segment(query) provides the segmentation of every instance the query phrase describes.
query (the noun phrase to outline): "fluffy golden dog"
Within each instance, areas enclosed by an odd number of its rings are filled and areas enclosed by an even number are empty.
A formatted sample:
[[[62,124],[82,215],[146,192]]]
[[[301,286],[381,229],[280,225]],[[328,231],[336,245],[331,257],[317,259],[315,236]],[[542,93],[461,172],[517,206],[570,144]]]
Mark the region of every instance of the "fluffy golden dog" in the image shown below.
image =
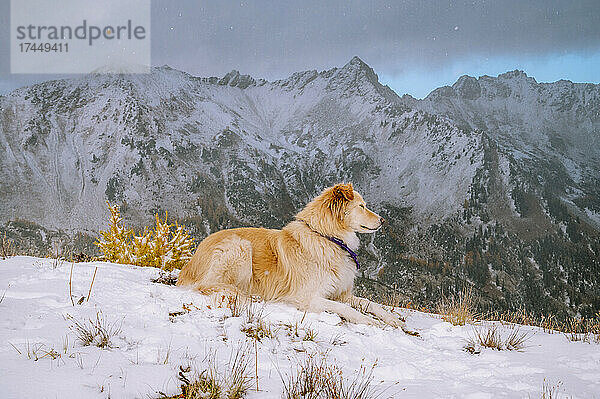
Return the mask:
[[[360,246],[356,233],[373,233],[383,225],[384,219],[367,208],[364,199],[353,189],[352,184],[338,184],[325,190],[296,215],[295,219],[281,230],[258,228],[242,228],[223,230],[210,235],[200,243],[193,257],[181,271],[176,285],[192,285],[203,293],[226,292],[247,296],[256,295],[268,300],[287,302],[304,311],[317,312],[332,312],[353,323],[375,324],[375,319],[356,310],[351,305],[361,308],[391,326],[401,326],[401,320],[378,304],[352,294],[353,283],[357,272],[357,265],[344,245],[354,252]]]

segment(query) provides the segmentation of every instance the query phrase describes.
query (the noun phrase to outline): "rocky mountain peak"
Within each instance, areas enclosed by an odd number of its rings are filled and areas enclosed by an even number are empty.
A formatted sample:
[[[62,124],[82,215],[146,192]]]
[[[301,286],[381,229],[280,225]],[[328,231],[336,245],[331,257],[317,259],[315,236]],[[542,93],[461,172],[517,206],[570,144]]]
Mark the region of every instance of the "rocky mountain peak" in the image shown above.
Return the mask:
[[[302,89],[311,82],[316,79],[324,73],[319,74],[316,70],[311,70],[309,71],[305,71],[293,73],[289,78],[283,80],[279,80],[274,83],[282,87],[285,87],[289,89],[294,88],[298,89]]]
[[[474,100],[480,97],[481,93],[481,87],[477,79],[473,77],[466,75],[462,75],[452,87],[456,92],[459,96],[465,99]]]
[[[360,68],[364,68],[371,69],[364,61],[357,56],[354,56],[345,66],[345,67],[352,66]]]
[[[535,78],[528,76],[524,71],[520,70],[512,70],[499,75],[497,78],[491,78],[490,80],[495,82],[495,84],[507,84],[511,87],[515,88],[519,87],[522,89],[528,87],[536,86],[538,83]]]
[[[256,84],[256,80],[249,75],[241,75],[239,71],[233,70],[228,73],[221,79],[218,82],[219,85],[227,85],[232,87],[236,87],[244,89],[252,85]]]
[[[387,86],[382,85],[379,81],[378,75],[374,71],[374,70],[357,56],[354,56],[350,61],[341,68],[325,72],[327,76],[331,75],[328,85],[328,88],[333,90],[337,89],[341,89],[350,94],[355,93],[362,95],[366,95],[369,93],[376,93],[384,98],[388,101],[393,102],[399,101],[397,94]]]
[[[522,70],[518,70],[514,69],[516,70],[506,72],[502,74],[498,75],[498,78],[503,79],[523,79],[528,78],[528,75]]]
[[[484,75],[478,78],[467,75],[463,75],[451,86],[444,86],[434,90],[426,97],[432,100],[447,98],[456,98],[466,100],[476,100],[484,96],[488,98],[507,98],[515,93],[519,93],[526,89],[527,87],[537,85],[537,81],[533,77],[529,77],[523,70],[515,70],[506,72],[495,77]]]
[[[342,75],[351,76],[355,78],[365,77],[373,83],[379,83],[377,75],[372,68],[363,61],[357,56],[355,56],[339,70],[338,74]]]

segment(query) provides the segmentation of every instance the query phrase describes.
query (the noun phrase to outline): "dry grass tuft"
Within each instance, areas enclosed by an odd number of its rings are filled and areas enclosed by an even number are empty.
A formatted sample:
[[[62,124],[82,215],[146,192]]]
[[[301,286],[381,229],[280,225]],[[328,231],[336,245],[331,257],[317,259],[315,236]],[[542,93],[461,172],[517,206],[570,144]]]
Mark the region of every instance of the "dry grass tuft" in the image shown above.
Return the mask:
[[[560,394],[560,389],[562,385],[562,382],[558,382],[552,386],[545,378],[544,381],[542,385],[542,391],[540,397],[540,399],[558,399]]]
[[[244,347],[236,347],[231,353],[227,367],[220,372],[213,353],[205,358],[206,366],[201,372],[192,373],[192,368],[189,366],[179,368],[178,378],[181,382],[181,392],[175,395],[170,396],[160,392],[161,398],[178,399],[239,399],[244,398],[251,387],[252,378],[249,373],[249,351]]]
[[[181,393],[173,396],[169,396],[162,394],[161,398],[182,399],[220,399],[223,391],[221,384],[218,380],[215,371],[211,368],[195,374],[194,376],[190,376],[191,371],[191,367],[189,366],[185,368],[181,366],[178,374],[178,378],[181,382]]]
[[[593,342],[600,343],[600,312],[597,313],[595,317],[587,319],[577,317],[573,317],[563,321],[559,321],[552,315],[548,315],[536,316],[521,309],[514,312],[494,313],[487,313],[482,319],[493,321],[500,321],[502,324],[514,326],[521,325],[528,325],[542,328],[544,332],[552,334],[555,333],[563,333],[568,340],[573,341],[579,341],[591,343]]]
[[[290,336],[294,341],[294,338],[300,338],[302,329],[302,327],[298,321],[297,320],[294,324],[290,323],[286,323],[282,324],[282,325],[288,336]]]
[[[282,324],[283,329],[284,329],[289,337],[294,341],[310,341],[317,342],[318,332],[309,326],[305,326],[300,322],[296,321],[295,324],[289,323]],[[342,342],[341,337],[339,342],[334,337],[331,342],[340,345],[347,343],[346,342]]]
[[[248,337],[256,341],[260,341],[265,338],[273,338],[275,335],[270,323],[264,320],[264,306],[257,308],[256,302],[251,301],[244,306],[244,323],[241,329]],[[234,305],[234,307],[238,307],[241,305]],[[236,298],[236,304],[237,302],[237,296]]]
[[[240,317],[246,313],[247,315],[252,313],[255,311],[254,306],[254,302],[250,299],[243,298],[236,294],[234,295],[222,296],[221,303],[222,304],[224,303],[226,307],[230,309],[232,317]]]
[[[337,334],[333,336],[332,336],[329,342],[331,345],[336,346],[343,346],[349,343],[345,340],[345,339],[343,334]]]
[[[231,317],[240,317],[244,316],[248,317],[248,315],[258,311],[258,303],[261,302],[259,298],[251,297],[247,297],[243,295],[233,294],[220,294],[211,296],[212,302],[213,305],[218,308],[225,308],[229,309],[231,313]]]
[[[0,257],[1,259],[5,259],[9,257],[15,256],[16,254],[15,248],[13,242],[8,237],[7,239],[6,231],[3,236],[0,237]]]
[[[289,377],[285,378],[280,374],[283,384],[283,393],[282,397],[285,399],[315,399],[326,398],[326,390],[327,380],[332,373],[332,366],[328,365],[324,357],[319,357],[318,359],[314,356],[309,356],[303,361],[299,362],[296,366],[296,370]]]
[[[378,390],[372,385],[373,379],[373,371],[376,366],[376,363],[369,368],[362,365],[359,371],[351,381],[344,379],[342,373],[340,372],[330,378],[327,385],[327,399],[362,399],[377,398],[383,393]]]
[[[67,257],[63,255],[62,250],[60,244],[57,244],[53,253],[52,251],[48,256],[51,260],[52,258],[51,266],[53,270],[60,268],[65,262]]]
[[[600,343],[600,313],[599,311],[593,319],[573,318],[568,320],[564,324],[562,331],[565,335],[567,339],[574,342],[579,341],[591,343],[593,342]]]
[[[309,327],[308,327],[304,329],[305,333],[304,334],[303,341],[309,341],[316,342],[317,332],[317,331]]]
[[[170,342],[163,352],[163,348],[159,348],[157,352],[157,359],[156,364],[163,364],[165,365],[169,363],[170,357],[172,350],[172,345]]]
[[[285,378],[281,376],[283,383],[283,399],[368,399],[380,397],[384,393],[372,385],[373,379],[373,371],[377,364],[368,368],[363,365],[353,379],[344,378],[342,371],[336,366],[328,364],[325,357],[312,355],[297,364],[295,372]]]
[[[444,320],[454,325],[458,325],[462,326],[473,321],[477,317],[476,308],[476,301],[471,288],[465,288],[459,293],[458,298],[442,298],[436,309],[437,313],[441,314],[443,319]]]
[[[266,338],[273,338],[275,334],[272,329],[270,324],[267,323],[260,319],[258,322],[251,324],[247,324],[240,330],[243,332],[250,338],[259,342]]]
[[[175,286],[177,282],[177,275],[176,275],[171,272],[160,270],[159,272],[159,276],[151,280],[154,283],[164,284],[166,285]]]
[[[493,312],[482,315],[482,319],[490,321],[499,321],[503,324],[516,325],[527,325],[541,327],[545,333],[553,333],[560,330],[561,323],[559,323],[553,315],[545,316],[547,315],[536,316],[522,308],[521,308],[516,311],[506,311],[501,313],[497,312]]]
[[[229,367],[227,370],[227,375],[223,378],[227,382],[225,394],[227,399],[238,399],[243,398],[251,387],[252,378],[249,372],[250,356],[248,350],[242,347],[240,347],[232,351],[229,361]]]
[[[85,321],[81,321],[75,320],[72,316],[68,315],[66,318],[72,322],[70,329],[75,333],[76,337],[83,346],[88,346],[92,345],[101,348],[110,348],[114,346],[110,340],[122,332],[121,328],[122,327],[115,322],[111,324],[104,317],[101,311],[97,311],[95,319],[91,318]]]
[[[25,345],[21,350],[11,343],[9,343],[17,353],[26,357],[30,360],[38,361],[44,358],[49,358],[53,360],[59,359],[61,358],[61,354],[51,347],[47,347],[44,343],[35,343],[31,344],[28,340]]]
[[[505,349],[510,350],[521,350],[525,348],[525,342],[530,339],[531,335],[527,332],[520,332],[518,328],[512,331],[504,340]]]
[[[98,240],[96,244],[102,253],[104,260],[116,263],[131,264],[139,266],[148,266],[160,268],[164,270],[181,269],[192,257],[195,246],[185,227],[177,223],[173,224],[168,222],[168,215],[165,211],[164,221],[155,213],[155,228],[144,227],[139,236],[134,234],[133,229],[125,227],[118,205],[113,206],[107,202],[110,213],[109,226],[108,230],[100,231]]]
[[[531,336],[531,334],[527,332],[521,332],[519,328],[514,328],[507,336],[503,336],[499,330],[498,325],[492,324],[488,324],[483,326],[474,327],[465,347],[465,350],[473,354],[477,354],[480,353],[481,348],[489,348],[499,350],[520,350],[525,347],[525,343]]]

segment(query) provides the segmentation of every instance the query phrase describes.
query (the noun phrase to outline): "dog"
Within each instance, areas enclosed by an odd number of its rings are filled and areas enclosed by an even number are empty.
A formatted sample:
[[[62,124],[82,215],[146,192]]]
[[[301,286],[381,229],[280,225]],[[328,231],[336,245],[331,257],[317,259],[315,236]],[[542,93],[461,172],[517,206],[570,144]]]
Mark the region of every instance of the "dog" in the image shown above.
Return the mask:
[[[352,294],[353,286],[359,264],[355,252],[359,246],[359,240],[356,233],[373,233],[380,229],[386,220],[367,208],[362,196],[354,190],[352,184],[340,183],[326,189],[297,214],[294,220],[280,230],[260,228],[237,228],[218,231],[205,238],[199,245],[194,255],[179,274],[177,286],[192,286],[206,294],[222,292],[246,297],[258,296],[267,301],[279,301],[291,304],[301,310],[316,313],[331,312],[350,322],[373,325],[379,323],[374,318],[355,309],[361,309],[389,325],[404,328],[401,320],[378,304]]]

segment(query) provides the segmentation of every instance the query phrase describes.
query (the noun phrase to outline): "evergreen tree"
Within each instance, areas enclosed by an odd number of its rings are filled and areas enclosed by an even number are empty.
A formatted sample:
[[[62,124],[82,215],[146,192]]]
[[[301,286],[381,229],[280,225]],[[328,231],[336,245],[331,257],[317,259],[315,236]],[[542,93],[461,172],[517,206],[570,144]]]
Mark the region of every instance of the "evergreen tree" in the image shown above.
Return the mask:
[[[104,231],[100,231],[100,237],[96,244],[104,254],[105,261],[118,263],[131,263],[131,257],[130,244],[133,234],[131,230],[124,227],[122,218],[120,214],[118,205],[112,206],[107,202],[108,207],[111,214],[110,221],[110,226],[108,230]]]

